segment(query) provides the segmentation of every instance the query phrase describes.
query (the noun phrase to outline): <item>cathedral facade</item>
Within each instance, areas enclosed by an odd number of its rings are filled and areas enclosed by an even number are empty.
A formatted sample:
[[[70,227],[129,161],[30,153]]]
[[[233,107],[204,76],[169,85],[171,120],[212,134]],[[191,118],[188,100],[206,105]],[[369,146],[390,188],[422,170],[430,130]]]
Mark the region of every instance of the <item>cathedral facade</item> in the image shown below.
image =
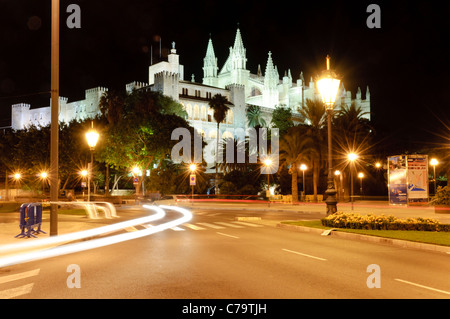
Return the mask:
[[[202,134],[207,142],[215,142],[217,134],[217,126],[213,117],[213,111],[209,106],[209,100],[216,94],[220,94],[226,97],[230,103],[230,109],[224,122],[220,126],[220,138],[231,137],[240,138],[244,137],[247,128],[246,108],[250,105],[260,106],[264,120],[270,125],[273,110],[278,106],[289,107],[295,117],[308,99],[321,98],[312,77],[307,86],[302,74],[294,81],[291,73],[288,69],[281,79],[270,52],[268,52],[267,60],[263,74],[259,66],[256,73],[252,73],[247,68],[246,50],[240,30],[237,29],[234,44],[229,49],[228,58],[220,69],[215,54],[212,39],[208,41],[205,55],[203,59],[203,78],[201,84],[195,81],[194,76],[189,80],[184,80],[184,67],[180,62],[180,58],[173,42],[167,61],[163,61],[150,65],[148,83],[133,82],[126,85],[126,89],[129,93],[134,89],[140,89],[145,88],[161,92],[183,105],[188,115],[187,121]],[[60,122],[68,122],[74,119],[92,118],[100,114],[99,105],[100,97],[109,89],[101,87],[86,90],[84,100],[69,102],[67,98],[60,97],[59,118]],[[32,109],[29,104],[19,103],[12,106],[11,128],[15,130],[22,129],[30,125],[43,126],[50,124],[50,107]],[[361,99],[361,91],[359,87],[354,100],[350,91],[346,91],[341,83],[335,107],[339,108],[342,104],[349,105],[353,102],[367,113],[366,117],[370,119],[370,93],[367,87],[365,100]]]

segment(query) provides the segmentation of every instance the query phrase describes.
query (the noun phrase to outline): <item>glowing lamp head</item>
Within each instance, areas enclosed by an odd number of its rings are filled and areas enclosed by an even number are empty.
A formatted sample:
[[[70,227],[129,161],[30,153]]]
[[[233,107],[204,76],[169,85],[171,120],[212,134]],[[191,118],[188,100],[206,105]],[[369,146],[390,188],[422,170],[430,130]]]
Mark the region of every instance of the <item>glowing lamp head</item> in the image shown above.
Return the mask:
[[[97,143],[99,138],[99,134],[94,130],[93,129],[86,133],[86,137],[88,144],[91,149],[94,149]]]
[[[356,160],[358,157],[358,155],[354,153],[349,153],[348,155],[348,159],[352,162]]]
[[[140,173],[140,169],[136,166],[132,169],[133,174],[138,175]]]
[[[376,164],[375,162],[375,167],[378,168],[382,167],[381,166],[381,163],[377,162]]]
[[[435,166],[439,163],[438,162],[436,158],[432,158],[430,162],[430,165]]]
[[[44,179],[48,177],[48,174],[46,172],[42,172],[40,175],[41,178]]]
[[[327,70],[323,71],[320,77],[317,81],[317,86],[322,98],[323,103],[326,105],[327,109],[332,109],[336,99],[340,84],[340,80],[337,76],[330,68],[330,58],[331,57],[327,56]]]
[[[14,175],[14,179],[17,180],[19,180],[21,178],[21,174],[19,173],[15,173]]]
[[[197,168],[198,167],[194,164],[190,164],[189,168],[191,172],[195,172]]]
[[[342,173],[338,170],[337,170],[333,173],[337,176],[338,176]]]
[[[305,164],[301,164],[300,166],[300,170],[304,171],[307,170],[307,166]]]
[[[87,172],[88,174],[87,170],[82,170],[80,174],[84,177],[87,176]]]
[[[361,171],[359,174],[358,172],[358,177],[362,179],[364,176],[364,175]]]
[[[265,166],[269,167],[270,165],[271,167],[272,161],[271,159],[270,159],[266,159],[264,162]]]

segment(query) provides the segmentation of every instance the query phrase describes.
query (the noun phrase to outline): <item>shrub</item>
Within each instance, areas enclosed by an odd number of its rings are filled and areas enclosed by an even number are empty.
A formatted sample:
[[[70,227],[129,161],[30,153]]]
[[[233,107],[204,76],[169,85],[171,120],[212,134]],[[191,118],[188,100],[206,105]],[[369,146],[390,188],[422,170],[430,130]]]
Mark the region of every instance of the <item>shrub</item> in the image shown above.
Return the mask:
[[[415,218],[399,219],[394,216],[378,215],[369,214],[364,216],[359,214],[338,212],[322,219],[321,222],[323,226],[338,228],[363,229],[380,230],[408,230],[431,231],[442,231],[446,232],[450,231],[450,224],[442,224],[437,220],[429,218],[425,218],[419,217]]]
[[[431,205],[450,205],[450,187],[448,186],[443,187],[439,186],[436,191],[436,193],[432,198],[430,202]]]

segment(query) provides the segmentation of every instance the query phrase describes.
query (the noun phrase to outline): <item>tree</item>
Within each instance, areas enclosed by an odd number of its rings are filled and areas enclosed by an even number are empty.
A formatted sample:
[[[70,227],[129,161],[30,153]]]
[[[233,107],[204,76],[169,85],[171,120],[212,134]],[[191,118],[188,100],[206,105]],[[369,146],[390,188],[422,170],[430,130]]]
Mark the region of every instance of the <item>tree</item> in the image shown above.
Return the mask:
[[[130,169],[136,166],[141,172],[145,172],[154,164],[161,165],[162,161],[168,158],[176,141],[171,140],[172,131],[177,128],[188,128],[193,136],[194,130],[184,119],[176,114],[182,115],[182,106],[176,106],[171,98],[165,97],[160,93],[147,90],[135,90],[127,95],[119,92],[108,94],[102,97],[100,101],[100,108],[108,123],[105,134],[105,143],[99,151],[99,158],[108,164],[117,167],[125,167]],[[138,177],[136,192],[139,193],[145,173]],[[122,113],[118,116],[116,108],[120,109]]]
[[[326,124],[326,114],[325,107],[322,101],[318,99],[313,100],[307,99],[304,107],[298,111],[304,119],[305,123],[308,127],[308,136],[312,139],[312,143],[314,151],[312,154],[311,161],[313,173],[313,184],[314,200],[317,201],[317,192],[319,181],[320,170],[323,166],[326,152],[324,133],[324,129]]]
[[[298,202],[298,177],[299,167],[302,162],[310,162],[314,149],[312,146],[312,138],[308,136],[305,127],[297,126],[289,129],[280,141],[279,152],[281,164],[280,169],[283,166],[287,167],[292,177],[292,202]]]
[[[209,102],[209,106],[213,109],[213,116],[217,124],[217,134],[216,139],[217,137],[216,151],[215,168],[216,172],[215,177],[215,181],[216,195],[218,192],[218,187],[217,183],[218,179],[218,164],[219,142],[219,138],[220,136],[219,131],[219,127],[220,123],[224,121],[227,113],[229,109],[229,103],[225,96],[223,96],[220,94],[215,94]]]
[[[251,105],[247,107],[246,118],[247,116],[248,126],[251,127],[258,128],[266,126],[266,122],[262,116],[261,108],[255,105]]]
[[[292,118],[292,113],[290,109],[287,107],[279,106],[274,109],[272,116],[271,124],[275,127],[279,129],[279,133],[281,137],[282,136],[287,132],[289,128],[293,127],[294,125]]]

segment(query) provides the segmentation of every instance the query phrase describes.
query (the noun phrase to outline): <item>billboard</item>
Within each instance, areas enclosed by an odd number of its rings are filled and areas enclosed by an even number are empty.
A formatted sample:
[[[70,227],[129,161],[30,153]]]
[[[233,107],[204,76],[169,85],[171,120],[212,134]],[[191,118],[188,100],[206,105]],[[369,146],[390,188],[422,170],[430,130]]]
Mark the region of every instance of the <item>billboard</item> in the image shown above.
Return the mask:
[[[428,202],[428,156],[426,155],[407,155],[407,170],[408,192],[408,203],[419,202]]]
[[[400,156],[396,156],[388,157],[388,166],[389,170],[388,172],[389,180],[389,203],[396,205],[407,205],[407,179],[406,158],[405,154]]]
[[[412,203],[424,203],[428,201],[428,155],[400,155],[388,157],[388,170],[389,192],[389,203],[395,205],[406,205]]]

